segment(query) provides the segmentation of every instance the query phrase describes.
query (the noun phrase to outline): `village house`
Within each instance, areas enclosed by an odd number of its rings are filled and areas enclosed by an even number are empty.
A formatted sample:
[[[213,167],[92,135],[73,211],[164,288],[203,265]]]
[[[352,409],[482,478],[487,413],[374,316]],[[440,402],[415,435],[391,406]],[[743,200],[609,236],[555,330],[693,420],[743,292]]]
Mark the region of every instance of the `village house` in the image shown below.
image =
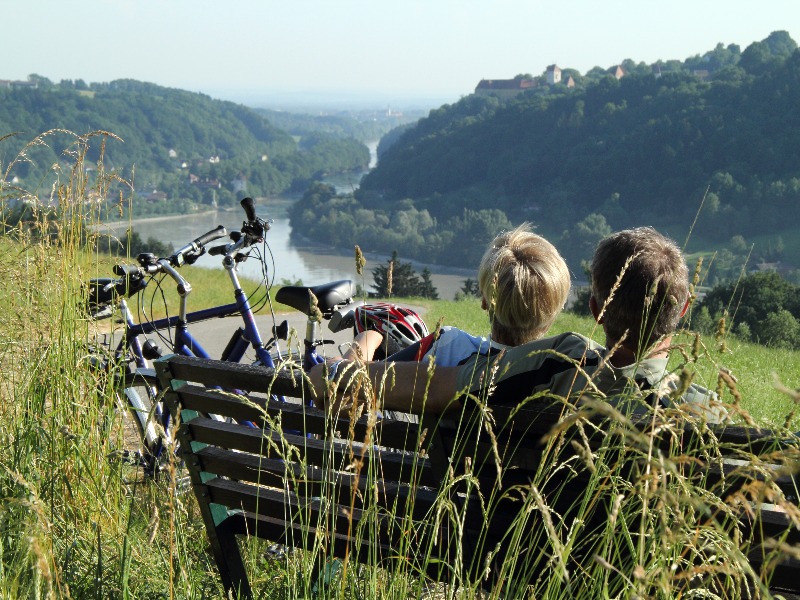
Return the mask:
[[[163,201],[167,199],[167,195],[165,192],[159,191],[155,189],[149,192],[142,193],[141,196],[145,201],[150,202]]]
[[[494,96],[500,98],[509,98],[514,97],[521,93],[539,88],[544,85],[540,79],[519,76],[513,79],[485,79],[481,80],[475,90],[475,94],[479,96]],[[562,70],[554,64],[547,67],[545,75],[546,86],[565,85],[570,88],[575,87],[575,82],[572,76],[562,77]]]
[[[617,65],[610,68],[607,72],[612,75],[618,80],[625,76],[625,71],[621,65]]]
[[[525,78],[516,78],[508,80],[481,80],[475,90],[475,94],[479,96],[494,96],[502,98],[511,98],[523,92],[537,88],[539,84],[536,80]]]
[[[28,81],[12,80],[0,80],[0,88],[17,89],[23,88],[38,89],[38,82],[29,80]]]

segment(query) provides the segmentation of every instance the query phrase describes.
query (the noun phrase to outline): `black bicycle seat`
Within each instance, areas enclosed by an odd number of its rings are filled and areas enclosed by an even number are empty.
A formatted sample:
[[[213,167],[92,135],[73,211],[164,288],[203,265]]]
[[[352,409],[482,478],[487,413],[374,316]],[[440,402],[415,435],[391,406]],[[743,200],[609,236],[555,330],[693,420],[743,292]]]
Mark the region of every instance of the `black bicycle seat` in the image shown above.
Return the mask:
[[[291,307],[307,315],[311,313],[310,291],[317,299],[319,309],[325,318],[329,318],[334,308],[351,300],[356,291],[353,282],[349,280],[342,280],[316,286],[284,286],[278,290],[275,297],[276,301]]]
[[[88,303],[90,307],[95,308],[107,305],[115,301],[117,296],[122,296],[131,297],[143,289],[147,285],[147,281],[137,275],[119,278],[99,278],[91,279],[88,284]]]

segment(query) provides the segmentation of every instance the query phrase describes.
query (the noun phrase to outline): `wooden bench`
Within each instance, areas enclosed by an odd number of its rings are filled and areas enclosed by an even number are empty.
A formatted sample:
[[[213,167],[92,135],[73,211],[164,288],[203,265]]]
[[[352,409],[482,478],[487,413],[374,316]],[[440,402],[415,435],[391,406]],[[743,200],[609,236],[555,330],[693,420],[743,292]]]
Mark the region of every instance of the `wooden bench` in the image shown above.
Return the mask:
[[[539,598],[548,590],[601,585],[613,595],[629,587],[647,595],[649,590],[705,588],[730,598],[730,589],[781,590],[787,598],[800,590],[800,563],[794,558],[800,535],[794,465],[800,457],[796,447],[767,431],[737,427],[718,428],[684,422],[668,411],[636,420],[616,413],[604,403],[588,401],[577,407],[542,398],[518,407],[492,406],[491,412],[473,401],[463,413],[441,418],[425,417],[419,424],[369,418],[332,418],[300,401],[282,403],[270,400],[270,393],[300,399],[309,397],[300,373],[176,356],[159,359],[156,368],[168,408],[179,421],[178,438],[223,585],[242,598],[254,595],[236,536],[257,537],[307,551],[308,583],[337,559],[343,574],[356,572],[358,562],[378,567],[385,578],[419,582],[428,579],[463,586],[500,587],[509,599],[530,584]],[[650,549],[668,547],[669,564],[650,560]],[[248,390],[247,398],[215,388]],[[225,422],[205,416],[211,413],[227,418]]]

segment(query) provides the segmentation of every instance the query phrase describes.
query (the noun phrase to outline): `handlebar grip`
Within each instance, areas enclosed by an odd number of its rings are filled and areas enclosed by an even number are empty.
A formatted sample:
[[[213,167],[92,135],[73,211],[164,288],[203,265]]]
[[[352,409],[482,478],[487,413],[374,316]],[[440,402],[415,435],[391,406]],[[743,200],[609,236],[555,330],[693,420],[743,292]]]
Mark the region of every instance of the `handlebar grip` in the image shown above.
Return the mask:
[[[113,270],[114,274],[121,277],[129,277],[137,275],[141,273],[140,267],[134,265],[118,264],[113,266]]]
[[[227,231],[225,227],[220,225],[213,230],[207,232],[194,240],[194,244],[201,247],[212,241],[227,236]]]
[[[226,245],[222,245],[218,246],[215,246],[208,249],[208,254],[212,256],[223,255],[226,253]]]
[[[240,203],[245,212],[248,221],[252,222],[256,220],[257,218],[253,199],[251,197],[247,197],[242,199]]]

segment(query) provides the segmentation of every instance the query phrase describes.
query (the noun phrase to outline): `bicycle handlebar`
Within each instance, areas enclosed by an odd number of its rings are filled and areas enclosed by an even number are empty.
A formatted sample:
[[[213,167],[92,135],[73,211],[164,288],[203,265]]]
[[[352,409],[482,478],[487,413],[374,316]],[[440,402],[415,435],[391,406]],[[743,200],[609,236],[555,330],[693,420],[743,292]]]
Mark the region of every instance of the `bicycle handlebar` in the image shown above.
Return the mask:
[[[228,236],[228,232],[224,226],[219,226],[203,234],[181,248],[168,257],[157,259],[153,254],[143,254],[137,257],[139,265],[116,264],[113,268],[113,272],[120,277],[129,278],[162,272],[169,274],[179,286],[187,290],[191,289],[187,282],[171,267],[180,267],[187,263],[191,264],[206,251],[205,246],[212,241]],[[240,203],[246,214],[247,222],[243,224],[242,231],[230,231],[231,244],[211,248],[207,251],[212,255],[224,255],[250,245],[262,239],[265,232],[269,227],[269,222],[261,220],[257,216],[253,199],[246,196]]]
[[[251,197],[246,197],[240,201],[240,203],[245,212],[248,221],[252,222],[257,220],[257,217],[255,209],[254,201]]]
[[[142,273],[141,267],[134,265],[118,264],[113,266],[113,271],[115,275],[128,278],[138,275]]]
[[[170,263],[176,266],[182,266],[186,260],[186,255],[203,251],[206,244],[227,235],[227,231],[225,227],[221,225],[216,228],[200,236],[174,253],[169,259]]]
[[[227,231],[225,227],[220,224],[218,227],[202,235],[194,240],[194,244],[196,244],[199,246],[204,246],[208,243],[215,240],[227,235]]]
[[[269,230],[271,221],[262,219],[257,216],[253,199],[249,197],[245,197],[239,202],[245,212],[246,220],[242,226],[241,231],[231,231],[229,235],[231,242],[227,244],[213,247],[208,249],[208,253],[213,256],[235,255],[240,249],[247,248],[264,240],[265,233]]]

